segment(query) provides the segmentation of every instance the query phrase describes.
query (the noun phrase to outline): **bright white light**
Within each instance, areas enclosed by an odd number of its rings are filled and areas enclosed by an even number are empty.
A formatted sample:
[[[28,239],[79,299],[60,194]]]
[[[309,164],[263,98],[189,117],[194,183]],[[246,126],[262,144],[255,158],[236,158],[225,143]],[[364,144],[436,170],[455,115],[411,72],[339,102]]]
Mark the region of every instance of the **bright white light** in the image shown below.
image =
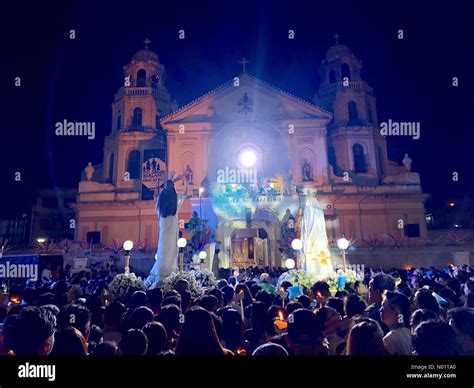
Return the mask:
[[[295,267],[295,260],[290,258],[288,258],[285,262],[285,266],[286,268],[291,270],[292,269]]]
[[[341,238],[337,240],[337,244],[338,248],[342,250],[346,250],[349,246],[349,241],[345,238]]]
[[[47,240],[46,239],[42,237],[38,237],[40,238],[37,238],[37,242],[39,243],[43,243]]]
[[[187,242],[185,238],[180,238],[177,240],[177,244],[178,248],[184,248],[187,244]]]
[[[200,187],[199,190],[199,195],[202,195],[205,190],[203,187]]]
[[[207,253],[205,251],[201,251],[200,253],[199,251],[199,258],[203,260],[207,258]]]
[[[129,240],[126,240],[123,244],[123,249],[126,251],[131,251],[133,247],[133,241]]]
[[[251,167],[255,165],[257,158],[256,154],[253,150],[249,149],[248,149],[241,151],[239,158],[241,164],[245,167]]]
[[[298,239],[294,239],[291,244],[291,245],[293,249],[298,251],[302,249],[303,245],[303,244],[302,240]]]

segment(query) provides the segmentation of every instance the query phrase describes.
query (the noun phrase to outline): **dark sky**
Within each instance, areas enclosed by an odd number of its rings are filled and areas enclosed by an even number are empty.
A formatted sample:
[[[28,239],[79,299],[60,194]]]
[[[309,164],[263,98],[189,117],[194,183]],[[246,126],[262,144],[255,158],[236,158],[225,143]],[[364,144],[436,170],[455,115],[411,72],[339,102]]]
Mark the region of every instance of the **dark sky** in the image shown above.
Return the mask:
[[[474,136],[472,132],[474,48],[473,1],[430,2],[374,1],[254,1],[206,1],[100,2],[95,1],[57,2],[6,2],[0,32],[2,56],[0,78],[1,92],[0,215],[14,215],[29,209],[37,187],[77,186],[81,171],[89,161],[102,162],[103,137],[110,132],[111,108],[114,94],[123,81],[122,69],[147,36],[152,42],[150,46],[157,53],[167,72],[166,86],[181,106],[235,76],[242,69],[237,62],[243,55],[251,61],[247,71],[260,78],[307,100],[311,100],[319,84],[317,69],[337,31],[341,36],[341,43],[347,44],[364,64],[363,77],[375,88],[379,120],[421,121],[421,139],[389,138],[389,157],[399,162],[407,151],[413,159],[413,170],[421,173],[423,189],[438,200],[472,195],[474,178],[471,159]],[[71,121],[96,121],[96,140],[73,137],[58,138],[54,134],[54,123],[65,118]],[[452,88],[452,76],[459,76],[460,87]],[[451,182],[452,171],[459,171],[459,182]],[[13,87],[16,75],[22,78],[21,88]],[[295,40],[287,39],[288,29],[295,29]],[[186,31],[186,40],[177,39],[180,28]],[[404,29],[405,40],[397,40],[398,29]],[[76,40],[69,40],[69,29],[76,30]],[[21,182],[14,182],[16,170],[22,173]]]

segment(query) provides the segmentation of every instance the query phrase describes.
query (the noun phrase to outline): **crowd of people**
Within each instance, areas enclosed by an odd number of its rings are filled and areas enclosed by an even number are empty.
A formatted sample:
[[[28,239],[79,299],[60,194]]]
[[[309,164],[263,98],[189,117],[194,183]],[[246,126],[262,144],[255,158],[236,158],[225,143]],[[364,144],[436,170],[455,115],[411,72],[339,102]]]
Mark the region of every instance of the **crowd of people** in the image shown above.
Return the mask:
[[[215,287],[206,289],[203,296],[194,298],[185,279],[179,280],[173,289],[130,290],[126,304],[102,297],[112,276],[109,270],[95,270],[87,279],[81,274],[71,275],[66,270],[61,279],[53,279],[37,284],[29,282],[20,290],[11,286],[10,293],[19,296],[16,302],[0,308],[0,354],[5,355],[110,355],[275,355],[474,355],[474,269],[466,266],[443,269],[421,269],[381,271],[365,270],[364,278],[349,286],[332,294],[326,281],[318,281],[300,295],[290,300],[286,291],[293,284],[282,282],[280,292],[271,293],[266,286],[277,279],[260,270],[252,269],[220,279]]]

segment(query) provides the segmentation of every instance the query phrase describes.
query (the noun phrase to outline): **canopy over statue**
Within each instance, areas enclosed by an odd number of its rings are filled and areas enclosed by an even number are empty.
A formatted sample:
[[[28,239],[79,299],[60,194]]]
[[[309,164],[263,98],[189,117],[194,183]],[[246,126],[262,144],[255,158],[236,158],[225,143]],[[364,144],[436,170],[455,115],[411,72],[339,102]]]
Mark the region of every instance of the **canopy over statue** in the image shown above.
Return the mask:
[[[306,202],[303,215],[301,234],[301,239],[303,243],[303,247],[301,253],[301,257],[300,268],[306,271],[306,273],[319,280],[326,278],[333,270],[332,263],[330,259],[330,252],[328,246],[328,241],[323,210],[320,207],[316,197],[308,196]]]

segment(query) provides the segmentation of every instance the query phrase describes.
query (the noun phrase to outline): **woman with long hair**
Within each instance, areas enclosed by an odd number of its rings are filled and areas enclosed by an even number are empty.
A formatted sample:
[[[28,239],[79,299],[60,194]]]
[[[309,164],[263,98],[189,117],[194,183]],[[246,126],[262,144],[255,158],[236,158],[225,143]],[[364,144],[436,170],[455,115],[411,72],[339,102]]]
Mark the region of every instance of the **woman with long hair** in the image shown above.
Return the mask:
[[[358,321],[350,330],[346,347],[346,355],[387,355],[389,354],[385,348],[383,341],[383,332],[378,322],[369,318],[365,318]]]
[[[211,313],[201,307],[191,307],[186,313],[175,351],[175,355],[234,355],[231,351],[223,347],[219,340]]]

